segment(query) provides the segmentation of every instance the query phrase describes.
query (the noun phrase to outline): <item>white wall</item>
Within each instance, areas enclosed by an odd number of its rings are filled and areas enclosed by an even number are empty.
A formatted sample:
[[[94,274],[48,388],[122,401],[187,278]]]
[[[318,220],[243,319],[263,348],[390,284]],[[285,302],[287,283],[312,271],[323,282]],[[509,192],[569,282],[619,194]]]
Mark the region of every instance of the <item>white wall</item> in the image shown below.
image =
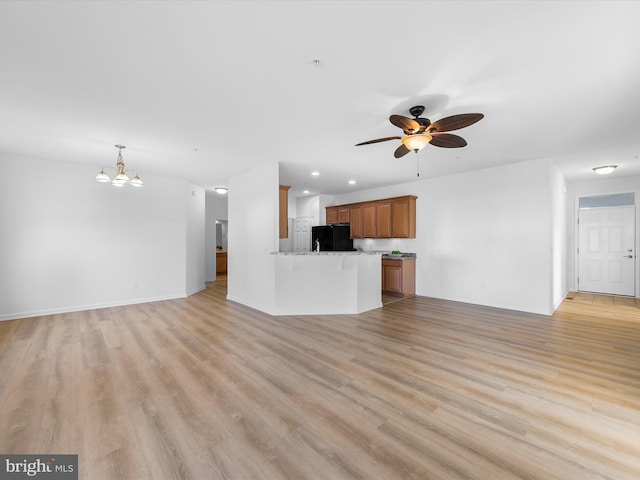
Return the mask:
[[[185,187],[186,209],[186,290],[187,295],[193,294],[205,288],[205,274],[206,270],[205,249],[205,226],[206,222],[205,211],[205,192],[203,188],[189,183]]]
[[[189,227],[199,221],[200,206],[189,204],[187,193],[193,190],[185,181],[144,175],[145,186],[141,189],[126,187],[120,189],[93,181],[100,165],[94,167],[5,155],[0,158],[0,229],[0,319],[15,318],[180,297],[186,296],[189,290],[197,289],[202,279],[197,263],[199,254],[192,251],[187,262],[187,249],[198,249],[198,227]]]
[[[638,205],[640,201],[640,176],[623,176],[622,172],[616,171],[609,176],[595,178],[591,181],[579,182],[572,182],[567,184],[567,203],[566,207],[567,225],[567,268],[566,273],[568,290],[576,290],[576,278],[577,274],[576,267],[577,237],[577,203],[580,196],[594,196],[607,194],[636,192],[636,253],[640,248],[640,209]],[[640,296],[640,271],[636,271],[636,297]]]
[[[552,224],[550,219],[552,162],[548,160],[540,160],[481,170],[337,196],[334,203],[339,204],[405,195],[417,195],[417,239],[364,240],[356,242],[361,247],[384,250],[395,249],[417,253],[416,294],[490,306],[546,314],[552,313],[552,256],[551,252]]]
[[[567,219],[566,210],[567,200],[565,179],[555,165],[550,165],[550,197],[551,199],[549,216],[551,220],[551,282],[550,303],[553,310],[559,307],[568,292],[567,273],[566,264],[567,252],[566,248],[567,242]]]
[[[266,312],[272,312],[274,308],[275,294],[274,282],[275,278],[275,266],[272,252],[278,251],[279,221],[279,170],[277,162],[269,162],[259,167],[230,178],[229,183],[228,215],[229,219],[227,298]]]
[[[313,195],[315,196],[303,197],[297,197],[296,209],[297,217],[311,217],[311,226],[324,225],[326,222],[326,205],[334,205],[334,197],[329,195]]]

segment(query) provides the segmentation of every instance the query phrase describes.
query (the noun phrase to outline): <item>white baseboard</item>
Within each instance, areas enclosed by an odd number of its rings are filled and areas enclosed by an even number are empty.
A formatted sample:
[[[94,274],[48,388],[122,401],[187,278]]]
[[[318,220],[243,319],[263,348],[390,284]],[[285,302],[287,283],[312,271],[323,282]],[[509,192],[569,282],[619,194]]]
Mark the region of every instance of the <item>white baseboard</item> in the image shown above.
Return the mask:
[[[183,298],[190,295],[180,294],[134,299],[123,301],[115,301],[96,304],[92,304],[69,306],[38,310],[11,313],[7,314],[0,314],[0,321],[12,320],[57,314],[106,308],[130,305]]]
[[[203,283],[203,284],[199,286],[192,290],[188,291],[186,296],[190,296],[203,290],[206,289],[206,284]]]

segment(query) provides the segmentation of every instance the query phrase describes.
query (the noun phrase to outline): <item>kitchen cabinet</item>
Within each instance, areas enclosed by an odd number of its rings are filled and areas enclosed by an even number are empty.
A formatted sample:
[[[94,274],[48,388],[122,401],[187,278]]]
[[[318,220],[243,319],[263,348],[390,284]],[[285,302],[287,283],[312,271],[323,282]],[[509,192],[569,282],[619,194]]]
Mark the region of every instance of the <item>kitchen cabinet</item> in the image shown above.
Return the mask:
[[[326,224],[328,225],[337,224],[338,222],[338,207],[326,207]]]
[[[389,202],[376,202],[376,226],[377,224],[376,236],[375,238],[392,238],[392,204]]]
[[[279,238],[288,238],[288,190],[292,187],[284,185],[280,185],[279,188]]]
[[[395,259],[382,258],[382,290],[384,294],[407,296],[415,295],[415,258]]]
[[[331,207],[326,207],[326,225],[341,224],[350,224],[350,210],[349,206],[333,206]]]
[[[362,206],[356,206],[354,207],[350,207],[350,238],[363,238],[363,229],[362,210]]]
[[[349,224],[350,222],[350,208],[347,206],[340,206],[337,213],[338,215],[338,223],[341,224]]]
[[[372,203],[373,204],[366,204],[362,206],[362,238],[376,238],[377,231],[376,216],[376,205]]]
[[[227,252],[217,251],[216,254],[216,274],[227,274]]]
[[[391,204],[391,236],[394,238],[415,238],[416,234],[416,223],[415,219],[416,215],[416,206],[415,197],[406,197],[398,200],[394,200]]]
[[[404,196],[393,198],[326,207],[326,224],[349,223],[351,227],[351,238],[416,238],[416,196]]]

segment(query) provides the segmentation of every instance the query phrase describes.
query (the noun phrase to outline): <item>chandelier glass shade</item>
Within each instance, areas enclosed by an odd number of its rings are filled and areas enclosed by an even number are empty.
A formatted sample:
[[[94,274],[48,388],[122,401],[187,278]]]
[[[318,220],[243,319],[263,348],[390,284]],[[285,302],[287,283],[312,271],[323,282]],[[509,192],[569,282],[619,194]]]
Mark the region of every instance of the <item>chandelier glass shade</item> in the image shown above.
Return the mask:
[[[427,134],[417,134],[413,135],[409,135],[401,139],[407,149],[416,151],[420,150],[424,148],[428,145],[432,138],[432,136]]]
[[[116,175],[112,180],[106,172],[105,174],[105,168],[113,168],[104,166],[95,178],[95,180],[101,183],[107,183],[111,182],[112,185],[116,187],[122,187],[128,184],[134,187],[142,187],[143,183],[136,171],[133,179],[129,179],[122,156],[121,151],[126,147],[122,145],[115,145],[118,150],[118,154],[116,166]]]

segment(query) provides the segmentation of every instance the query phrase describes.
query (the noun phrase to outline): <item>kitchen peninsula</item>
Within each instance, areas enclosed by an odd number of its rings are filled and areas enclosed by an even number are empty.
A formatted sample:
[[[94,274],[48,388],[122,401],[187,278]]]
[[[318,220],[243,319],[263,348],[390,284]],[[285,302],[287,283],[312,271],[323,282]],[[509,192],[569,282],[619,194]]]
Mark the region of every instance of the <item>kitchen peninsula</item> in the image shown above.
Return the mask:
[[[273,252],[275,263],[275,298],[276,308],[279,314],[288,315],[313,314],[355,314],[382,307],[381,296],[381,252],[351,251],[322,251],[320,252]]]

